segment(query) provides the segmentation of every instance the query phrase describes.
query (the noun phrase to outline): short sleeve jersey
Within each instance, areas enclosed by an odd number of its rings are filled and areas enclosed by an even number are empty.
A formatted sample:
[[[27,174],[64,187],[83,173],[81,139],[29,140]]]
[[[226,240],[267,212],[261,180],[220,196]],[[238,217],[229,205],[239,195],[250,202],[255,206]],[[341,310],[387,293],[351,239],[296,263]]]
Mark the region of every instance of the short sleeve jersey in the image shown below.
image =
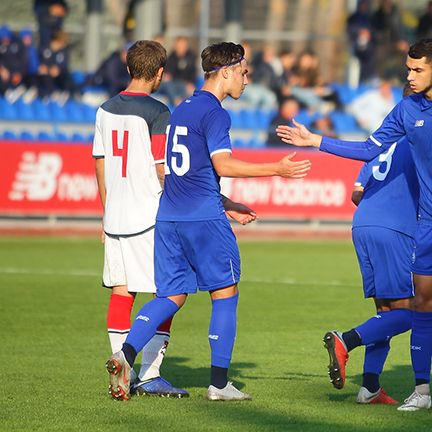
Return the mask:
[[[415,165],[420,186],[419,209],[419,218],[432,220],[432,102],[425,98],[423,94],[413,94],[399,102],[384,120],[381,126],[368,138],[375,144],[386,149],[390,148],[394,143],[406,135],[412,150],[412,155]]]
[[[212,93],[205,91],[196,91],[193,96],[182,102],[174,111],[171,117],[167,133],[167,143],[165,165],[165,175],[164,188],[157,217],[157,221],[189,221],[212,220],[226,217],[220,194],[220,178],[213,167],[211,159],[214,154],[221,152],[231,152],[231,145],[229,133],[231,122],[229,115],[222,107],[220,102]]]
[[[161,192],[161,187],[156,173],[155,164],[164,162],[165,142],[165,133],[169,119],[170,113],[166,105],[143,93],[122,92],[106,102],[98,109],[96,117],[95,134],[93,145],[93,158],[104,158],[104,172],[106,192],[106,198],[104,218],[104,229],[107,233],[117,235],[127,235],[140,233],[154,225]]]
[[[382,153],[373,160],[364,164],[355,184],[364,187],[363,195],[353,219],[353,227],[366,226],[379,226],[397,231],[413,237],[416,229],[419,191],[419,186],[410,148],[406,139],[402,139],[398,143],[394,143],[386,152]]]

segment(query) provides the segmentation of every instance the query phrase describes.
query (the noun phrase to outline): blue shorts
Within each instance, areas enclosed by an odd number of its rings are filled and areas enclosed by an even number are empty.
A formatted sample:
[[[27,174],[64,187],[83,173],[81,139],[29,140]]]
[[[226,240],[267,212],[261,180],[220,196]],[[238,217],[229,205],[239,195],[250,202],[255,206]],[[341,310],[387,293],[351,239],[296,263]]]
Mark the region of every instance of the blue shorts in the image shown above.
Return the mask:
[[[198,290],[206,291],[215,290],[237,284],[240,279],[240,256],[235,236],[228,220],[226,218],[217,220],[186,222],[167,222],[157,221],[155,231],[155,279],[158,297],[164,297],[181,294],[194,293]]]
[[[432,221],[429,221],[420,219],[418,223],[415,236],[415,240],[414,261],[412,265],[411,271],[416,274],[425,275],[432,275]]]
[[[402,233],[386,228],[374,226],[369,226],[365,227],[355,227],[352,231],[352,237],[358,259],[363,281],[363,288],[365,298],[373,297],[379,299],[398,299],[414,297],[414,289],[411,274],[412,259],[414,248],[414,239]]]

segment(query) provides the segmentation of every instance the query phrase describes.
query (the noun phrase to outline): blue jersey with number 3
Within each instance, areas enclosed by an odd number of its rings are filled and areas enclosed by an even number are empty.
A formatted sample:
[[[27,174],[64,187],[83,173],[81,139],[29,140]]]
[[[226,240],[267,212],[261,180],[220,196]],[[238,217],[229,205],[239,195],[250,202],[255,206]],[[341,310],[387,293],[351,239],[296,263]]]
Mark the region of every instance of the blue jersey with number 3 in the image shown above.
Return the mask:
[[[222,107],[220,102],[212,93],[205,91],[196,91],[193,96],[181,103],[173,112],[167,131],[167,146],[166,150],[164,191],[162,195],[157,216],[157,221],[199,221],[226,218],[220,194],[220,178],[212,166],[211,156],[219,152],[231,152],[231,144],[229,134],[231,123],[229,115]]]
[[[408,141],[404,138],[391,146],[388,150],[364,165],[355,183],[364,187],[364,192],[353,219],[353,227],[366,226],[378,226],[398,231],[413,237],[416,229],[419,193],[419,186],[411,151]]]

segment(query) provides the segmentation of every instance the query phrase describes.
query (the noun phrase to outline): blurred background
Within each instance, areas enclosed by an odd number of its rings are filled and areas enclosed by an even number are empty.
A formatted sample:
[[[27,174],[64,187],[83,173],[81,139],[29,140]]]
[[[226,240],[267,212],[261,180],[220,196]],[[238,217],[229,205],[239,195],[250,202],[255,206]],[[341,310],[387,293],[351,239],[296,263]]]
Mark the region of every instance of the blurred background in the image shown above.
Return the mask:
[[[60,221],[86,222],[100,219],[101,213],[91,154],[95,113],[101,103],[127,86],[128,77],[125,64],[125,52],[136,39],[156,39],[165,46],[169,55],[163,84],[155,97],[166,103],[171,110],[203,83],[199,53],[209,43],[225,40],[243,43],[250,66],[250,83],[240,101],[227,100],[224,104],[232,119],[232,143],[238,157],[252,161],[274,160],[292,149],[280,143],[274,131],[277,124],[290,124],[293,117],[317,133],[345,139],[363,140],[380,125],[383,118],[401,98],[406,74],[405,59],[410,44],[419,38],[432,36],[432,2],[420,0],[130,0],[16,0],[0,3],[0,164],[3,176],[0,186],[0,221],[13,229],[25,221],[39,221],[48,226]],[[351,190],[361,164],[306,150],[303,154],[314,162],[311,174],[303,181],[275,179],[223,179],[223,191],[234,199],[251,205],[261,217],[259,227],[266,222],[303,223],[313,226],[328,223],[349,224],[354,208],[350,201]]]

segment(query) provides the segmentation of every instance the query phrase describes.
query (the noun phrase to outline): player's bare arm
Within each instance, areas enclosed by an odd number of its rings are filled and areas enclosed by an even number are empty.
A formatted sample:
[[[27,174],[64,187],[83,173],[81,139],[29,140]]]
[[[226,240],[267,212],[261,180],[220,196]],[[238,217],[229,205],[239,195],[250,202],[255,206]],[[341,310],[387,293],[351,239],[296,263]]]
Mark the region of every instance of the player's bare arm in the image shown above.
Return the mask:
[[[257,216],[255,212],[244,204],[235,202],[223,195],[221,195],[223,204],[226,212],[229,217],[243,225],[245,225],[255,220],[256,220]]]
[[[301,147],[314,147],[319,148],[322,140],[322,136],[311,132],[303,125],[299,123],[293,119],[294,127],[286,125],[281,125],[276,128],[277,135],[280,137],[283,142]]]
[[[104,175],[104,158],[96,158],[95,161],[95,167],[98,189],[102,205],[105,210],[106,192],[105,182]],[[104,243],[105,236],[104,234],[103,225],[102,223],[101,242]]]
[[[157,176],[162,189],[164,188],[164,175],[165,177],[164,170],[164,165],[163,163],[155,164]]]
[[[311,163],[309,160],[295,161],[293,159],[296,154],[295,152],[286,156],[277,162],[269,163],[249,163],[235,158],[228,152],[215,153],[212,157],[212,162],[215,169],[219,176],[224,177],[244,178],[251,177],[279,176],[289,178],[302,178],[306,176],[311,167]]]
[[[353,203],[357,206],[358,206],[362,198],[364,190],[364,187],[359,185],[354,185],[352,192],[351,199]]]

